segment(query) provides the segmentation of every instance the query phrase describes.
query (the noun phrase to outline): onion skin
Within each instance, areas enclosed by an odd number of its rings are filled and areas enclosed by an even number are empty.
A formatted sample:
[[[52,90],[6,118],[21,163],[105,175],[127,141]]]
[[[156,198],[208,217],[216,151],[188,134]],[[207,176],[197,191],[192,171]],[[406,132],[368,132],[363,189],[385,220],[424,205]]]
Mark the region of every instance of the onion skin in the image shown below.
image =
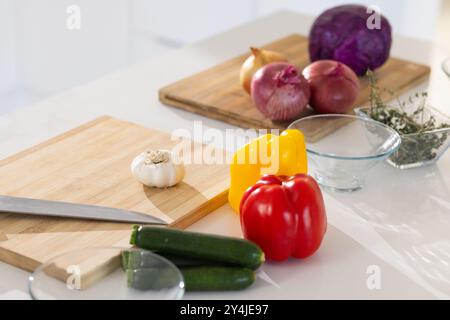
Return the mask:
[[[277,52],[251,47],[250,49],[252,53],[252,55],[248,57],[242,66],[240,72],[240,82],[245,91],[249,94],[251,93],[251,81],[253,76],[257,70],[266,65],[273,62],[280,61],[287,61],[285,56]]]
[[[310,86],[311,90],[310,106],[318,113],[329,114],[335,114],[346,113],[351,110],[355,103],[358,96],[360,87],[358,78],[354,71],[344,64],[331,60],[319,60],[309,65],[303,70],[303,74]]]
[[[294,65],[283,62],[274,62],[263,67],[258,70],[253,77],[251,85],[252,99],[259,111],[264,115],[274,121],[286,121],[296,119],[306,107],[309,101],[310,95],[310,89],[306,80]]]

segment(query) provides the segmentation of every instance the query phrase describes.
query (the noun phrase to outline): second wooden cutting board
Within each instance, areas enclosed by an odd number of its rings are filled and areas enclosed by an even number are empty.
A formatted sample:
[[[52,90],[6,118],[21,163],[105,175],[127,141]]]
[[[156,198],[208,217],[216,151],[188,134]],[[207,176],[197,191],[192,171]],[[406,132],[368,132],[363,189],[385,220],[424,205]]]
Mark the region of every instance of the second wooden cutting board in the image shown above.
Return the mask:
[[[206,70],[166,86],[159,91],[159,98],[165,104],[214,119],[220,120],[244,128],[276,128],[285,129],[290,123],[275,123],[261,114],[253,104],[250,97],[242,88],[239,81],[239,74],[242,64],[250,53],[249,52]],[[429,67],[412,62],[391,57],[381,68],[376,71],[380,88],[386,88],[398,94],[402,94],[427,79],[430,73]],[[285,54],[290,62],[302,69],[309,64],[308,41],[306,37],[294,34],[263,46],[264,48]],[[367,105],[369,96],[369,82],[367,77],[360,78],[361,88],[355,107]],[[312,110],[308,108],[300,117],[304,117],[313,114]],[[382,97],[389,100],[391,97],[388,92],[383,92]]]
[[[225,164],[186,164],[186,178],[177,186],[166,189],[147,188],[131,177],[130,164],[135,155],[148,149],[170,149],[180,141],[172,140],[170,135],[134,124],[108,117],[102,117],[16,155],[0,161],[0,194],[41,199],[54,200],[106,206],[131,210],[154,215],[164,220],[174,227],[184,228],[218,207],[226,203],[229,184],[229,167]],[[79,248],[105,246],[127,246],[131,228],[129,224],[110,223],[91,221],[27,216],[12,214],[0,214],[0,260],[28,270],[33,270],[41,263],[58,254]],[[195,153],[202,153],[205,147],[199,144],[190,144]]]

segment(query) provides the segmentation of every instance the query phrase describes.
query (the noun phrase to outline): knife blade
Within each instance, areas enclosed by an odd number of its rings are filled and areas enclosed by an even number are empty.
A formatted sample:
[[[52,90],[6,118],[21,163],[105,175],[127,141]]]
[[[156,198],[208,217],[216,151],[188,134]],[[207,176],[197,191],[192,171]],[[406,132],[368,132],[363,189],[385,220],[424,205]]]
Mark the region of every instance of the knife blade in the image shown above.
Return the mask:
[[[93,205],[78,204],[58,201],[41,200],[26,198],[0,195],[0,213],[9,213],[35,215],[70,218],[78,218],[92,220],[121,222],[147,224],[167,225],[167,222],[153,216],[127,210]]]

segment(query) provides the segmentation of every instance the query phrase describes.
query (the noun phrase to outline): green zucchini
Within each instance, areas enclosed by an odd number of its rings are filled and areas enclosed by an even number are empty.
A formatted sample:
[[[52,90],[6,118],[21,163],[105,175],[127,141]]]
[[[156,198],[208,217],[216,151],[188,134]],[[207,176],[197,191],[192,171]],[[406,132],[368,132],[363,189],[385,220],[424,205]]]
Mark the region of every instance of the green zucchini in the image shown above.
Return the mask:
[[[252,242],[242,239],[184,231],[166,228],[142,226],[134,226],[132,232],[130,243],[138,247],[157,252],[160,254],[177,255],[177,256],[214,262],[218,264],[228,264],[245,267],[254,270],[260,267],[264,260],[264,254],[260,248]]]
[[[217,263],[213,261],[203,259],[199,259],[187,257],[171,254],[159,252],[154,252],[157,254],[165,258],[170,261],[178,267],[184,267],[205,266],[210,266],[217,265]]]
[[[241,290],[246,288],[255,282],[256,276],[254,271],[248,268],[234,267],[222,267],[207,266],[203,267],[186,267],[180,268],[183,275],[186,291],[218,291]]]
[[[139,251],[133,251],[124,250],[122,253],[122,267],[124,270],[129,269],[145,268],[152,264],[156,264],[155,263],[152,256],[148,256]],[[203,266],[218,265],[215,262],[202,259],[198,259],[186,257],[170,254],[158,252],[153,252],[156,254],[168,260],[178,267]]]
[[[200,266],[185,266],[179,268],[183,276],[186,291],[217,291],[240,290],[244,289],[251,285],[255,280],[255,272],[250,269],[241,267],[223,266]],[[146,259],[147,255],[143,255],[138,251],[122,251],[122,267],[126,274],[128,287],[138,290],[155,290],[170,289],[177,285],[177,274],[176,270],[168,268],[161,268],[155,261]]]

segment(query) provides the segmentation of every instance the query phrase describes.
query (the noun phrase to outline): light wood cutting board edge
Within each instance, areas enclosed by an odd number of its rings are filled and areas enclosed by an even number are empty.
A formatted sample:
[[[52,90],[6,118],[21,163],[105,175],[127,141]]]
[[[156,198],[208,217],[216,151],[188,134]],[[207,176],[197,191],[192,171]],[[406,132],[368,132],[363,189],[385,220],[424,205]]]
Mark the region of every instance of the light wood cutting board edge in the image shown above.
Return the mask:
[[[227,190],[212,198],[209,202],[204,204],[198,208],[190,214],[188,214],[183,218],[176,220],[170,224],[170,228],[184,229],[201,219],[213,211],[221,207],[222,206],[227,204],[228,200],[228,190]]]
[[[256,120],[252,121],[246,118],[244,119],[237,119],[232,116],[223,114],[215,109],[211,109],[207,106],[200,103],[195,103],[195,106],[191,105],[191,102],[184,102],[180,99],[174,99],[169,93],[164,92],[164,88],[159,91],[159,98],[162,103],[169,106],[173,107],[212,119],[227,123],[238,127],[245,128],[261,128],[260,122]],[[267,123],[263,129],[285,129],[287,126],[279,124],[271,123]]]
[[[18,253],[0,246],[0,261],[2,262],[21,269],[25,271],[33,272],[35,269],[41,265],[41,262],[40,262],[29,257],[23,256]]]

